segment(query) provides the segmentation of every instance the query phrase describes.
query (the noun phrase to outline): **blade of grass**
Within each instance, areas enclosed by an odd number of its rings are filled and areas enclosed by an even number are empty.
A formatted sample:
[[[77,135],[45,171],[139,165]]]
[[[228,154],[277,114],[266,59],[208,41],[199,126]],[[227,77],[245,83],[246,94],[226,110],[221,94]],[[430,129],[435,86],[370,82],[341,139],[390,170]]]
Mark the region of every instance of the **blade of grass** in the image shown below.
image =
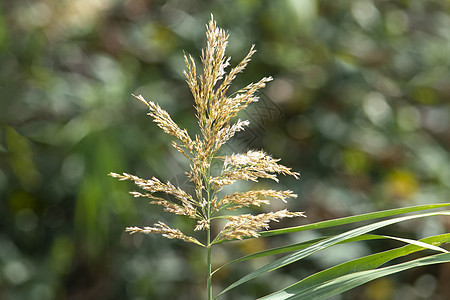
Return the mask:
[[[347,239],[362,235],[380,228],[400,222],[413,219],[441,215],[450,215],[450,211],[441,211],[439,212],[427,213],[400,217],[381,221],[367,225],[330,237],[304,249],[285,256],[270,263],[254,271],[235,282],[223,290],[217,297],[234,288],[248,281],[264,274],[297,261],[316,252],[338,243]]]
[[[303,242],[289,245],[270,249],[247,255],[229,262],[221,266],[214,270],[213,274],[226,267],[232,264],[258,258],[295,251],[303,249],[325,239],[329,238],[329,236],[325,236],[323,237],[317,238]],[[386,237],[378,235],[369,234],[365,234],[357,237],[346,240],[339,243],[346,243],[358,241],[362,241],[374,239],[386,239]]]
[[[414,206],[410,207],[393,209],[380,211],[352,216],[318,222],[295,227],[292,227],[281,229],[265,231],[260,233],[260,237],[266,237],[270,236],[302,231],[314,229],[320,229],[353,223],[358,222],[371,220],[381,218],[388,217],[401,214],[415,212],[425,210],[440,208],[450,206],[450,203],[445,203],[441,204],[435,204]]]
[[[363,271],[345,275],[329,281],[325,283],[302,292],[285,299],[293,300],[297,299],[306,300],[317,300],[326,299],[332,296],[340,294],[355,287],[359,286],[375,279],[417,267],[429,265],[433,264],[446,263],[450,262],[450,253],[444,253],[425,257],[387,267],[371,270]]]
[[[258,258],[295,251],[303,249],[329,237],[322,237],[303,242],[280,247],[270,249],[248,255],[229,262],[219,267],[211,273],[212,275],[222,269],[232,264]],[[415,240],[403,238],[381,235],[365,234],[354,238],[348,239],[338,243],[339,244],[361,241],[377,239],[391,239],[400,241],[422,247],[441,252],[446,253],[449,252],[442,248],[423,242]]]
[[[415,245],[420,247],[427,248],[431,250],[439,251],[440,252],[446,253],[450,252],[446,250],[437,246],[426,243],[422,241],[419,241],[411,239],[403,238],[388,236],[383,236],[390,239],[392,239],[397,240],[403,242]]]
[[[312,275],[292,285],[260,299],[263,300],[274,300],[287,299],[292,296],[303,292],[308,289],[313,289],[328,281],[339,277],[345,275],[353,273],[377,268],[387,262],[400,257],[408,255],[415,252],[424,250],[424,247],[417,246],[411,244],[398,248],[381,252],[356,259],[343,263]],[[450,242],[450,233],[449,233],[421,239],[420,242],[436,246]]]

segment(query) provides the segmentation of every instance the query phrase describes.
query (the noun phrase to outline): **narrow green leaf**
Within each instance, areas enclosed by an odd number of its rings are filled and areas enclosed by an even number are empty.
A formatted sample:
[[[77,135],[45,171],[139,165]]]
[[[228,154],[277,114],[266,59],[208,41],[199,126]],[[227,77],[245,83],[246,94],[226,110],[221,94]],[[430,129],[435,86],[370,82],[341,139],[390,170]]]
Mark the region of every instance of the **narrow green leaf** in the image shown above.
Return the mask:
[[[292,296],[303,292],[308,289],[312,289],[328,281],[339,277],[345,275],[353,273],[377,268],[389,261],[415,252],[424,250],[424,247],[413,245],[407,245],[402,247],[377,253],[349,261],[327,269],[323,271],[314,274],[290,286],[260,299],[263,300],[276,300],[287,299]],[[435,245],[435,246],[450,242],[450,233],[449,233],[421,239],[420,241],[429,245]]]
[[[280,247],[270,249],[255,253],[236,259],[225,264],[219,267],[211,273],[213,274],[226,267],[232,264],[258,258],[300,250],[312,245],[316,243],[329,237],[321,237],[303,242]],[[437,251],[447,253],[448,251],[442,248],[429,244],[419,241],[410,239],[381,235],[366,234],[337,243],[340,244],[352,242],[369,240],[378,239],[391,239],[396,240],[415,245]]]
[[[413,219],[432,216],[445,215],[450,215],[450,211],[442,211],[438,212],[429,213],[400,217],[381,221],[354,229],[323,240],[313,245],[301,250],[285,256],[270,263],[254,271],[235,282],[222,291],[217,297],[230,290],[240,285],[265,273],[272,271],[297,261],[316,252],[343,241],[358,236],[362,235],[380,228],[400,222]]]
[[[421,247],[427,248],[433,250],[445,253],[449,253],[450,252],[444,249],[427,243],[415,240],[404,238],[395,237],[389,236],[383,236],[387,238],[396,240],[411,244]]]
[[[425,257],[402,263],[378,269],[358,272],[342,276],[315,287],[309,289],[285,299],[293,300],[297,299],[306,300],[317,300],[326,299],[330,297],[344,292],[378,278],[387,276],[396,273],[421,266],[450,262],[450,253],[445,253]]]
[[[317,238],[303,242],[289,245],[270,249],[248,255],[242,257],[229,262],[217,268],[212,274],[213,274],[226,267],[232,264],[258,258],[295,251],[303,249],[329,237],[328,235],[323,237]],[[340,243],[347,243],[351,242],[378,239],[383,239],[390,238],[383,236],[370,234],[367,234],[346,240]]]
[[[388,217],[401,214],[415,212],[425,210],[440,208],[450,206],[450,203],[445,203],[441,204],[435,204],[423,205],[401,208],[380,211],[363,214],[324,221],[304,225],[300,226],[260,232],[260,237],[266,237],[276,235],[284,234],[309,230],[314,229],[320,229],[353,223],[358,222],[371,220],[381,218]]]
[[[215,270],[212,274],[216,273],[217,271],[230,265],[236,263],[249,260],[268,256],[278,254],[294,251],[298,250],[303,249],[316,243],[326,238],[327,237],[320,237],[322,238],[318,238],[311,240],[307,241],[286,246],[274,248],[248,255],[235,260],[229,262],[221,266]]]

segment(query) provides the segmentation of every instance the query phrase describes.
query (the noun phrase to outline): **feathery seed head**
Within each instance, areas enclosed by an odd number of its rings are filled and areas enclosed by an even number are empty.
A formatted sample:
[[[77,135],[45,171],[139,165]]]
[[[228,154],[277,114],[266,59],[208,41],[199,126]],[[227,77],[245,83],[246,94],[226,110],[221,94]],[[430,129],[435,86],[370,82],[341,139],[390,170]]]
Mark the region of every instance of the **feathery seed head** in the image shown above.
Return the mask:
[[[138,232],[147,234],[154,233],[159,233],[163,235],[165,237],[171,239],[179,239],[184,241],[193,243],[197,244],[201,246],[205,246],[203,244],[196,239],[192,237],[186,235],[180,231],[181,230],[171,228],[162,222],[159,222],[153,225],[156,227],[142,227],[144,228],[136,227],[128,227],[126,228],[126,232],[130,232],[130,234],[133,234]]]
[[[234,154],[223,157],[216,157],[217,151],[238,132],[243,131],[249,124],[248,120],[233,120],[239,112],[258,99],[257,92],[271,81],[273,77],[265,77],[240,89],[231,96],[227,95],[230,86],[239,73],[243,72],[256,50],[254,44],[250,48],[248,54],[234,67],[227,72],[231,59],[225,55],[229,34],[218,26],[212,16],[206,27],[206,47],[202,50],[200,74],[193,57],[184,53],[184,58],[187,69],[184,74],[191,93],[193,97],[200,133],[192,136],[185,129],[181,129],[166,111],[154,102],[145,100],[142,95],[132,95],[146,105],[153,120],[164,132],[176,139],[171,145],[191,162],[190,169],[186,174],[194,185],[196,191],[191,194],[169,182],[165,183],[155,177],[145,179],[126,173],[109,173],[112,177],[133,182],[145,192],[130,192],[135,197],[150,198],[150,204],[160,205],[165,211],[198,220],[194,231],[207,230],[210,235],[211,221],[224,210],[232,211],[243,207],[267,205],[271,199],[278,199],[286,203],[286,198],[296,198],[295,194],[290,190],[278,191],[270,189],[231,193],[222,196],[219,193],[223,186],[232,184],[238,180],[248,180],[256,182],[261,178],[267,178],[278,182],[277,174],[290,175],[298,180],[299,174],[278,163],[280,159],[274,159],[262,150],[251,150],[241,154]],[[221,215],[229,221],[212,243],[222,240],[237,239],[248,237],[259,237],[258,230],[269,228],[270,221],[277,221],[283,218],[305,216],[300,212],[290,212],[286,210],[255,215],[245,214],[234,216]],[[152,227],[127,227],[129,233],[159,233],[168,238],[186,241],[208,248],[213,244],[204,245],[195,238],[184,234],[180,230],[171,228],[162,222],[158,222]],[[222,172],[214,173],[211,167],[213,161],[218,159],[223,161]],[[159,192],[171,196],[167,199],[158,196]]]
[[[222,232],[223,234],[223,238],[228,240],[233,239],[237,239],[241,240],[243,238],[252,236],[257,237],[259,236],[258,231],[262,229],[266,229],[270,226],[267,224],[271,221],[275,221],[277,222],[281,219],[286,217],[290,218],[294,217],[305,216],[303,212],[290,212],[285,209],[279,211],[255,215],[245,214],[236,216],[232,216],[226,217],[229,221],[225,226]]]

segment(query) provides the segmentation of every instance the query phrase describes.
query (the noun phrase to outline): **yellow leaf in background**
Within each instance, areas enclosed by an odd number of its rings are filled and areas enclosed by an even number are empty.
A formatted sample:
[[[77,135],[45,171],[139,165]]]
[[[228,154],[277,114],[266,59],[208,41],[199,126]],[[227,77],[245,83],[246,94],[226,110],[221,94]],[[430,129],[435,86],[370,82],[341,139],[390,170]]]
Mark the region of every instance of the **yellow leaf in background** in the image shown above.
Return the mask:
[[[395,170],[388,174],[386,180],[386,189],[389,195],[398,198],[406,198],[416,193],[418,189],[418,181],[415,174],[407,170]]]

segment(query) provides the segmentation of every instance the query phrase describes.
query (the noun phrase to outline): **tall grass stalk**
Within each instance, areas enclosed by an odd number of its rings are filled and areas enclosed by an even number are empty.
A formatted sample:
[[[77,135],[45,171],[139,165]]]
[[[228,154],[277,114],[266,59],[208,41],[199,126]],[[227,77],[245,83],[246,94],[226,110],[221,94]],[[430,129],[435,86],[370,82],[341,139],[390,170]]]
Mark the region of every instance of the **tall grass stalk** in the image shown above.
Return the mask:
[[[250,150],[245,153],[223,155],[220,151],[221,147],[235,135],[249,125],[249,120],[236,119],[239,112],[258,100],[257,92],[273,79],[267,76],[255,83],[251,83],[230,95],[229,90],[233,81],[246,67],[255,51],[253,45],[243,60],[227,72],[231,58],[225,55],[229,34],[224,30],[219,28],[211,15],[206,32],[206,46],[201,55],[202,74],[197,74],[197,67],[194,58],[189,55],[184,56],[187,69],[184,73],[194,100],[199,134],[193,134],[179,127],[165,110],[154,102],[145,100],[142,95],[134,96],[149,108],[149,114],[162,130],[173,138],[172,146],[189,160],[190,168],[186,173],[195,188],[194,192],[190,193],[168,182],[164,183],[156,177],[145,179],[126,173],[109,173],[113,177],[134,182],[142,191],[131,191],[132,196],[150,198],[150,203],[162,206],[165,211],[197,220],[191,233],[187,234],[160,221],[151,226],[125,228],[128,233],[158,233],[169,239],[178,239],[206,248],[206,292],[208,300],[213,299],[213,276],[216,271],[233,263],[270,255],[291,252],[291,253],[248,274],[217,294],[216,298],[228,291],[254,278],[299,260],[311,254],[337,244],[370,239],[395,239],[409,244],[408,251],[399,250],[385,255],[379,264],[368,264],[366,260],[355,261],[350,269],[346,266],[338,266],[330,271],[316,273],[314,279],[308,279],[271,295],[266,299],[322,299],[355,286],[353,277],[344,277],[352,274],[358,278],[358,272],[365,272],[358,284],[419,265],[447,262],[450,258],[446,250],[437,246],[448,243],[450,235],[443,235],[419,241],[387,236],[369,235],[374,230],[411,219],[441,215],[450,216],[450,211],[416,214],[423,210],[445,207],[450,204],[427,205],[373,213],[273,231],[261,231],[269,228],[269,223],[283,218],[304,217],[304,212],[291,212],[285,209],[253,215],[242,210],[249,207],[269,205],[272,200],[285,201],[289,198],[295,198],[296,194],[289,190],[260,189],[229,193],[224,191],[224,187],[243,180],[257,182],[261,179],[268,179],[278,182],[277,174],[288,175],[298,179],[299,175],[262,150]],[[399,215],[408,212],[415,212],[415,215],[374,222],[336,235],[274,249],[269,249],[226,264],[212,271],[212,249],[214,245],[233,240],[238,240],[290,233],[335,226]],[[445,254],[429,255],[425,261],[414,260],[399,267],[383,270],[377,269],[381,264],[397,257],[428,248]],[[220,171],[214,172],[211,166],[217,163],[221,165]],[[226,220],[225,225],[218,229],[217,219]],[[334,282],[339,286],[331,291],[326,287]],[[213,236],[212,228],[219,233]],[[163,194],[172,196],[164,199]]]
[[[206,231],[206,242],[202,242],[194,236],[188,235],[161,222],[156,223],[153,227],[129,227],[125,230],[131,233],[159,233],[168,238],[180,239],[206,248],[207,256],[207,289],[208,299],[212,299],[212,259],[211,254],[213,245],[222,241],[258,237],[260,229],[267,229],[269,222],[287,218],[304,216],[303,212],[290,212],[286,209],[255,215],[247,214],[234,214],[235,210],[245,207],[267,205],[271,199],[277,199],[285,202],[287,198],[297,197],[291,190],[279,191],[271,189],[229,193],[222,192],[222,188],[239,180],[248,180],[256,182],[261,178],[267,178],[278,182],[277,174],[289,175],[298,178],[299,174],[284,166],[265,152],[259,150],[225,156],[216,155],[221,147],[238,132],[250,124],[247,120],[234,120],[238,113],[252,103],[258,101],[257,92],[273,79],[265,77],[240,89],[229,97],[227,93],[235,77],[244,70],[255,51],[253,45],[243,60],[228,72],[226,70],[232,58],[224,56],[229,36],[226,31],[218,27],[212,16],[206,31],[207,44],[201,56],[203,74],[198,75],[195,60],[190,56],[184,56],[187,69],[185,76],[195,102],[196,116],[201,135],[192,135],[177,125],[166,111],[154,102],[145,100],[142,95],[134,96],[150,108],[149,114],[163,131],[176,139],[171,144],[190,161],[190,170],[187,174],[195,187],[195,191],[192,195],[169,182],[165,183],[156,178],[145,179],[125,173],[121,174],[110,173],[111,177],[133,181],[146,192],[131,192],[136,197],[146,197],[151,199],[151,203],[163,206],[166,211],[197,220],[197,224],[193,231]],[[212,238],[213,221],[219,218],[229,220],[216,236]],[[221,161],[222,170],[216,174],[212,173],[211,166],[214,161]],[[159,192],[174,196],[174,202],[160,197]]]

